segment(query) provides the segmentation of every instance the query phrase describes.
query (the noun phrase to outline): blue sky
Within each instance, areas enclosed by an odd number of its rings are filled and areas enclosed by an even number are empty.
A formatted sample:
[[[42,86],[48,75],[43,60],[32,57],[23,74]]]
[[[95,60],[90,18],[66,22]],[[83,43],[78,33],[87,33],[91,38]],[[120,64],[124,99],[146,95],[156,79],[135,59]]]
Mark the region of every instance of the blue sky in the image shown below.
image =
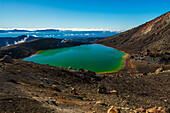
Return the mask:
[[[129,29],[135,27],[148,21],[160,15],[169,11],[170,0],[0,0],[0,28],[98,28],[122,30]]]

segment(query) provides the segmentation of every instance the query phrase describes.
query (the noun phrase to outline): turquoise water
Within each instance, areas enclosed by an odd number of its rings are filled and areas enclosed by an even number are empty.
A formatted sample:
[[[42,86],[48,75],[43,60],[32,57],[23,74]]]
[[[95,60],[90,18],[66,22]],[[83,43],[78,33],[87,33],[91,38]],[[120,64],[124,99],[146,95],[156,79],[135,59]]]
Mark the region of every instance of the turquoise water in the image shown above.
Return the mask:
[[[32,61],[36,63],[44,64],[48,64],[54,66],[60,67],[61,66],[65,68],[67,68],[70,66],[74,69],[87,69],[95,72],[98,73],[110,72],[118,70],[122,68],[123,64],[123,56],[126,54],[122,52],[112,48],[101,45],[95,44],[89,44],[87,45],[82,45],[78,46],[61,48],[57,49],[44,50],[37,54],[27,58],[26,58],[22,60],[28,61]]]

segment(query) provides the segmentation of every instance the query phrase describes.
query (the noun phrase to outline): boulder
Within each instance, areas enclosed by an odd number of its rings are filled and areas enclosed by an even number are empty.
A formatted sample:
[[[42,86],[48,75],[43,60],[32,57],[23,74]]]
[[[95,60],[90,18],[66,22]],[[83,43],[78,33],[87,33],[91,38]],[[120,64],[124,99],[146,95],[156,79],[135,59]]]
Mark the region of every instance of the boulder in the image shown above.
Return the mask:
[[[158,68],[155,72],[156,73],[162,72],[163,71],[163,67]]]
[[[155,106],[154,108],[150,108],[146,110],[146,113],[156,113],[156,109],[157,109]]]
[[[94,75],[92,76],[96,75],[96,73],[92,71],[86,69],[83,71],[89,74],[90,75]]]
[[[56,91],[58,92],[62,92],[59,88],[59,86],[57,85],[52,85],[52,87],[51,88]]]
[[[5,55],[0,61],[4,63],[13,63],[14,61],[9,55]]]
[[[8,81],[16,84],[18,84],[18,81],[14,80],[15,79],[11,79]]]
[[[84,69],[79,69],[80,72],[84,72]]]
[[[68,69],[72,69],[71,65]]]
[[[107,91],[106,87],[102,86],[101,86],[97,89],[97,93],[106,94],[107,92]]]
[[[103,105],[105,104],[101,101],[97,101],[96,104],[100,104]]]
[[[116,107],[112,106],[108,109],[107,113],[119,113],[119,112]]]
[[[78,93],[77,93],[75,88],[72,88],[71,91],[71,93],[75,94],[73,95],[78,95]]]
[[[63,69],[63,67],[61,66],[58,68]]]
[[[90,71],[86,69],[83,71],[88,72]]]

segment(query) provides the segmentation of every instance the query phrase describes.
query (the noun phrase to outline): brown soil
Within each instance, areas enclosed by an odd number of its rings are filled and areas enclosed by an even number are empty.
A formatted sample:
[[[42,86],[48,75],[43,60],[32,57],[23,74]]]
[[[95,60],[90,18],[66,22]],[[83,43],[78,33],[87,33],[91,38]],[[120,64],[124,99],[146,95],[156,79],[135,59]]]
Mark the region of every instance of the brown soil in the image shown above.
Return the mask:
[[[95,75],[91,73],[81,72],[75,70],[71,70],[53,67],[52,66],[36,64],[31,62],[28,62],[17,60],[13,63],[7,63],[1,64],[0,69],[0,111],[3,112],[61,112],[63,113],[88,112],[106,113],[110,106],[114,106],[122,112],[129,112],[134,110],[142,106],[145,109],[157,106],[164,108],[164,107],[169,108],[169,102],[168,98],[169,94],[169,79],[170,71],[161,72],[157,74],[153,73],[158,65],[154,64],[142,64],[134,60],[130,60],[126,68],[118,73]],[[107,94],[101,94],[97,92],[99,86],[104,86],[107,90]],[[145,65],[153,68],[139,68]],[[108,92],[116,89],[117,92],[113,93]],[[166,66],[164,70],[170,69],[170,66]],[[128,68],[133,68],[130,72]],[[136,67],[132,67],[133,64]],[[128,74],[126,71],[127,68]],[[75,90],[71,89],[75,88]]]

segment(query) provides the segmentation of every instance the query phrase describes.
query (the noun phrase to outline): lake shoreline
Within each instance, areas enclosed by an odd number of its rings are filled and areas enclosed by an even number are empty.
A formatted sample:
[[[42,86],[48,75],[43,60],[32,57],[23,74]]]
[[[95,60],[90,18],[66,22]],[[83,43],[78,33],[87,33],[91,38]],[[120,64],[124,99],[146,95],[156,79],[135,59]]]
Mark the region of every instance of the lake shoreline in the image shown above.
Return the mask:
[[[88,63],[89,62],[88,58],[91,59],[90,62],[92,59],[94,63],[95,62],[96,66],[94,67],[93,65],[91,68],[90,64],[87,66],[76,65],[76,62],[67,61],[68,63],[66,64],[59,61],[60,62],[52,63],[47,56],[46,60],[47,58],[47,61],[40,60],[42,55],[38,58],[39,60],[38,62],[37,59],[36,54],[38,54],[42,51],[38,51],[34,54],[30,56],[23,59],[23,60],[26,59],[26,61],[31,61],[36,62],[42,64],[48,64],[52,66],[59,67],[63,66],[62,67],[67,69],[70,66],[73,68],[75,68],[77,70],[81,69],[81,68],[85,70],[85,69],[96,72],[96,74],[107,73],[111,73],[116,72],[122,69],[123,66],[124,68],[125,62],[125,56],[127,56],[127,54],[126,54],[121,51],[116,50],[116,49],[105,46],[106,45],[95,44],[91,43],[93,44],[83,44],[83,45],[75,46],[75,47],[79,47],[79,46],[83,49],[81,50],[79,50],[85,54],[81,57],[86,61],[86,59]],[[77,53],[76,51],[76,54],[73,47],[73,53],[67,53],[69,54],[64,56],[68,56],[69,55],[70,57],[67,57],[62,60],[68,60],[69,58],[73,58],[74,59],[71,59],[75,61],[74,57],[78,57],[73,55],[75,54],[76,55]],[[94,55],[96,56],[100,56],[104,55],[104,56],[109,58],[113,63],[110,62],[110,63],[106,60],[102,58],[93,59],[93,58],[90,57]],[[45,55],[49,53],[47,51],[62,51],[62,48],[58,48],[54,49],[50,49],[43,51],[45,52],[44,56]],[[93,47],[93,50],[87,50],[91,53],[87,53],[87,51],[83,51],[85,50],[82,48],[86,47],[85,45],[87,45],[87,47],[91,47],[89,48]],[[106,68],[100,70],[102,62],[104,63],[105,61],[109,63],[106,63]],[[57,55],[52,54],[51,58],[52,57],[58,58],[57,56],[59,55],[60,56],[60,53],[58,54],[55,52],[56,54]],[[110,52],[110,55],[108,52],[108,55],[104,53],[107,48]],[[78,64],[83,64],[84,60],[82,63],[78,59],[76,60]],[[120,59],[117,55],[117,52],[120,52]],[[94,52],[93,51],[98,51],[102,50],[102,51],[97,53],[97,54]],[[67,47],[65,48],[70,48],[71,50],[71,47]],[[108,68],[107,64],[110,65]],[[70,54],[74,54],[72,55],[70,56]],[[90,56],[87,54],[91,54]],[[50,55],[51,54],[47,55],[50,56]],[[61,60],[60,57],[59,57],[60,60]],[[115,51],[116,53],[113,52]],[[117,56],[117,58],[115,57]],[[67,64],[71,64],[69,65]],[[95,47],[95,50],[94,49]],[[33,57],[35,58],[32,58]],[[120,61],[117,61],[118,60]]]
[[[22,58],[18,58],[21,60],[25,59],[26,58],[30,57],[39,53],[44,50],[40,50],[34,53],[29,56]]]

